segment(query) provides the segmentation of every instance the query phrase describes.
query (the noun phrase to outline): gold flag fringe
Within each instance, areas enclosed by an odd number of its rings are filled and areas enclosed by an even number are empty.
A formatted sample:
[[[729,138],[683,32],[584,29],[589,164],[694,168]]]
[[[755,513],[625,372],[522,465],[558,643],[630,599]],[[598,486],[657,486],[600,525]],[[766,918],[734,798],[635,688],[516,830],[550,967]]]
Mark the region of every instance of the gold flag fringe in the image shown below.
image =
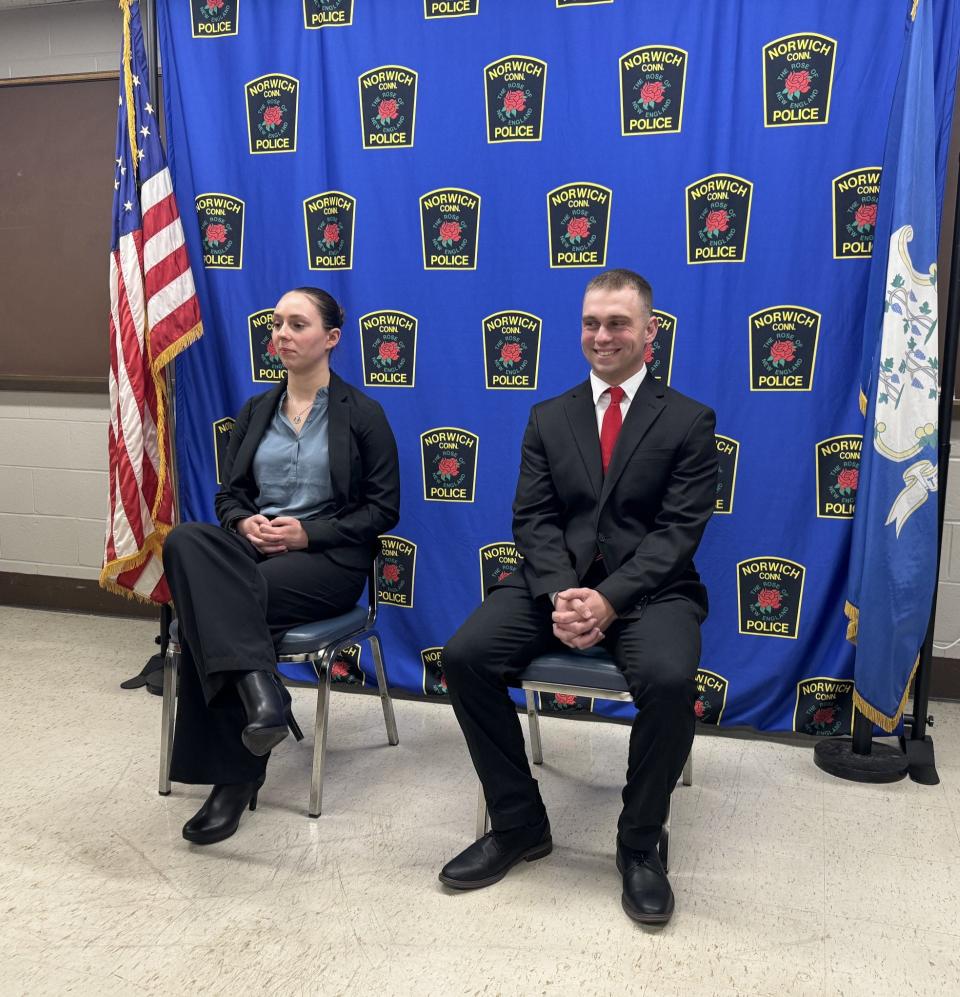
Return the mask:
[[[848,619],[848,624],[846,634],[846,639],[855,645],[858,632],[859,620],[859,612],[858,608],[848,601],[845,603],[844,612]]]
[[[888,733],[892,733],[900,722],[906,706],[910,691],[919,663],[920,658],[918,654],[896,711],[893,716],[889,716],[877,709],[865,700],[855,687],[854,692],[854,705],[864,716]]]
[[[130,589],[125,588],[115,583],[114,576],[142,565],[152,555],[160,556],[164,538],[171,528],[162,523],[146,539],[141,549],[135,553],[105,563],[101,571],[98,581],[100,587],[115,594],[148,604],[155,604],[150,598]]]
[[[905,708],[911,686],[915,676],[919,661],[919,654],[912,669],[899,705],[893,716],[888,716],[865,700],[855,687],[853,699],[856,709],[868,719],[888,733],[892,733],[899,723]],[[855,644],[858,632],[859,622],[859,609],[847,600],[843,609],[849,621],[847,626],[846,639]]]
[[[130,25],[131,16],[130,7],[130,0],[119,0],[119,6],[123,13],[123,63],[121,69],[123,74],[127,105],[128,137],[130,146],[132,166],[138,173],[139,165],[136,143],[135,111],[133,93],[131,40]]]
[[[164,487],[168,472],[166,423],[167,403],[166,383],[162,369],[180,353],[201,337],[203,333],[202,322],[200,322],[170,345],[156,357],[150,360],[151,371],[154,383],[157,400],[157,427],[160,461],[158,476],[158,487],[151,514],[155,521],[162,500]]]

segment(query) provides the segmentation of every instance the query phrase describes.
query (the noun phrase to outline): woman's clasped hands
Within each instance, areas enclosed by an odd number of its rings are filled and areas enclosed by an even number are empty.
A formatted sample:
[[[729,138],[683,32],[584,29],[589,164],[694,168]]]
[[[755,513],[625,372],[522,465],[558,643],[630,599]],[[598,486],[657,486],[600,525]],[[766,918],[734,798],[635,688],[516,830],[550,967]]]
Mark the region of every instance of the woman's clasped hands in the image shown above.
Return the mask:
[[[260,513],[240,520],[236,524],[237,531],[249,541],[258,552],[268,556],[307,548],[308,538],[299,519],[291,516],[277,516],[271,520]]]

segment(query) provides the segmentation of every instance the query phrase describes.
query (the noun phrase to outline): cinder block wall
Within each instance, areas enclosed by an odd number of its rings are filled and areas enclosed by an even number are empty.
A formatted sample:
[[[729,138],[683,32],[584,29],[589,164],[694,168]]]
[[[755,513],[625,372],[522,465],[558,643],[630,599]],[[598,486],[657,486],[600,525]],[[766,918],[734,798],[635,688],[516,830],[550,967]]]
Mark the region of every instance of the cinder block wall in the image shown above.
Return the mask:
[[[26,6],[17,0],[0,0],[0,77],[11,78],[117,70],[119,65],[120,14],[116,0],[78,0],[68,3],[48,3],[37,6]]]
[[[74,578],[97,578],[102,561],[107,500],[107,452],[108,402],[106,396],[9,391],[0,391],[0,571],[51,575]]]

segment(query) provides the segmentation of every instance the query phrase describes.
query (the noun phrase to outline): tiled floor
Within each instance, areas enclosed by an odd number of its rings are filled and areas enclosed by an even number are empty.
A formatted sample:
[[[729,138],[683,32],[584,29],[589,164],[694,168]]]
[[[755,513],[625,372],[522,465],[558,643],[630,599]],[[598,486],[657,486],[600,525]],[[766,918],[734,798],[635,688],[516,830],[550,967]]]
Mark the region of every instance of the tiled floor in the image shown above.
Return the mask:
[[[257,812],[246,815],[235,837],[205,849],[184,843],[179,831],[206,791],[178,786],[168,799],[156,795],[159,698],[118,688],[151,653],[154,624],[0,608],[0,702],[5,710],[0,845],[0,985],[3,994],[555,994],[692,995],[959,994],[960,981],[960,705],[934,704],[940,787],[926,788],[907,782],[876,788],[834,781],[815,768],[810,748],[766,741],[697,737],[694,785],[674,794],[672,873],[678,911],[665,930],[641,929],[622,914],[612,851],[628,729],[620,726],[545,720],[542,778],[557,847],[548,859],[519,867],[492,889],[454,896],[437,883],[437,869],[472,838],[476,783],[451,710],[431,703],[397,702],[400,746],[387,747],[378,702],[371,698],[338,694],[332,704],[324,814],[318,821],[305,817],[311,743],[285,742],[276,752]],[[294,701],[302,722],[311,718],[311,695],[297,690]]]

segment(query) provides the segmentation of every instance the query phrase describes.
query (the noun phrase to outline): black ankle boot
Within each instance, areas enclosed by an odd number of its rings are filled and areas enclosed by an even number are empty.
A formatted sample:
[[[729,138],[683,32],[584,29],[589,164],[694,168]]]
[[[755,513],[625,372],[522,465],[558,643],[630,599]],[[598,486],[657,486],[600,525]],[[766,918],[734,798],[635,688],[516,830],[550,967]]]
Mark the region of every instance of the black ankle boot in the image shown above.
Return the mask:
[[[245,673],[235,684],[246,713],[247,724],[242,733],[242,742],[253,755],[264,756],[286,737],[290,725],[299,741],[303,737],[292,716],[289,703],[284,697],[282,688],[272,673],[258,670]]]
[[[266,777],[262,776],[257,781],[231,784],[215,785],[201,808],[183,827],[182,834],[185,839],[197,844],[209,844],[221,841],[233,835],[237,830],[242,815],[248,804],[251,811],[256,810],[258,793]]]

